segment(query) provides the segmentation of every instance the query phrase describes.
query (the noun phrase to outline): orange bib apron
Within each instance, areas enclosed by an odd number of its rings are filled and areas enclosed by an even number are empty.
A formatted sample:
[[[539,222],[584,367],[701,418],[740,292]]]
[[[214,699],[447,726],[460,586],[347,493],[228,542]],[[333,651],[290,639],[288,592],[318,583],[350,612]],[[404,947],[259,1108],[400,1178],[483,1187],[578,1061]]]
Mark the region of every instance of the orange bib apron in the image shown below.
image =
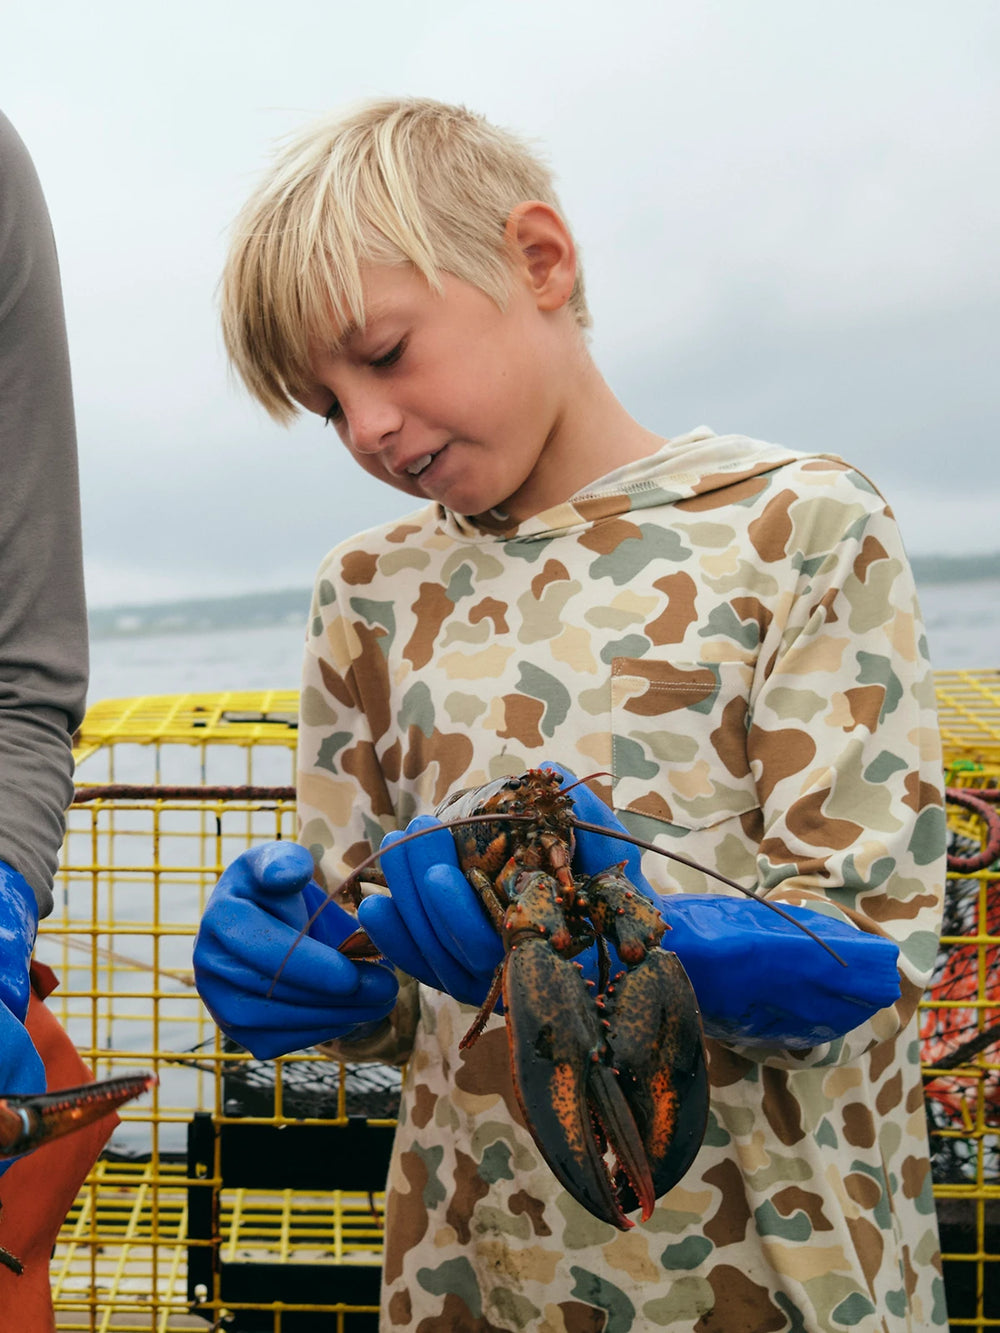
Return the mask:
[[[119,1120],[112,1115],[61,1139],[50,1142],[15,1163],[0,1180],[0,1244],[23,1262],[25,1271],[19,1277],[0,1264],[0,1329],[17,1329],[19,1333],[54,1333],[55,1327],[49,1276],[50,1257],[60,1228],[86,1176]],[[31,963],[32,992],[25,1026],[45,1066],[48,1092],[94,1081],[92,1071],[84,1064],[66,1033],[42,1001],[59,984],[55,975],[45,964]]]

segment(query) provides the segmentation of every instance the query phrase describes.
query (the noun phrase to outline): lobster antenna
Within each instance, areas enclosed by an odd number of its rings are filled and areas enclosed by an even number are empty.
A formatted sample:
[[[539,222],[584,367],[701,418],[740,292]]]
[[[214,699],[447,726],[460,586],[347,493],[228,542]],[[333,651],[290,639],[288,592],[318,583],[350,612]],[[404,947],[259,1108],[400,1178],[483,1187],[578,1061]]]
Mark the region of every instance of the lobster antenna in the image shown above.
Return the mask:
[[[574,817],[572,821],[574,827],[623,841],[680,863],[711,877],[776,913],[814,941],[844,967],[849,965],[827,942],[781,907],[720,872],[699,863],[679,853],[670,851],[623,830],[612,830]],[[463,827],[470,824],[502,821],[521,822],[534,822],[534,815],[509,813],[500,814],[470,814],[451,821],[442,821],[441,828]],[[333,898],[329,893],[310,915],[283,958],[267,992],[269,999],[287,963],[302,937],[306,935]],[[342,883],[341,887],[359,876],[378,861],[382,853],[380,849],[364,859]],[[435,828],[424,828],[405,834],[394,840],[393,846],[400,846],[432,832]],[[565,789],[564,793],[596,776],[604,774],[594,774],[578,780]]]
[[[668,850],[625,831],[610,831],[599,825],[572,818],[574,827],[622,840],[685,865],[699,872],[714,878],[778,914],[816,942],[844,967],[848,966],[847,962],[825,941],[805,925],[779,906],[723,874],[678,853]]]
[[[564,796],[572,791],[596,778],[607,777],[613,778],[613,774],[605,770],[601,770],[577,779],[567,786],[560,788],[559,794]],[[552,772],[543,768],[542,772]]]
[[[643,849],[676,861],[709,876],[714,878],[775,912],[823,947],[841,966],[848,967],[846,961],[830,946],[811,930],[776,904],[768,900],[723,874],[682,855],[668,850],[654,843],[641,839],[625,830],[612,832],[598,825],[591,824],[571,816],[574,826],[589,831],[619,838]],[[563,795],[595,778],[615,776],[607,771],[599,771],[575,780],[570,786],[560,789]]]

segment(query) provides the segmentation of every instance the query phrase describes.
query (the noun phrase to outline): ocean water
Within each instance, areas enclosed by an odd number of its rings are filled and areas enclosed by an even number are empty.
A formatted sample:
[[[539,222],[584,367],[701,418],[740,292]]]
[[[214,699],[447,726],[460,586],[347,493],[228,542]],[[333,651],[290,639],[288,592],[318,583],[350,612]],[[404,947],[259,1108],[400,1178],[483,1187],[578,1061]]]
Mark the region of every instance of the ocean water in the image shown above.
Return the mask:
[[[140,695],[266,689],[295,689],[299,686],[305,625],[300,628],[287,624],[244,629],[97,639],[91,642],[91,701]]]
[[[920,589],[920,600],[926,626],[932,663],[938,669],[1000,669],[1000,580],[984,580],[975,582],[933,584]]]
[[[250,629],[98,639],[92,643],[91,701],[137,695],[298,687],[304,630],[288,623]],[[919,592],[932,659],[936,668],[1000,668],[1000,580],[928,585]]]

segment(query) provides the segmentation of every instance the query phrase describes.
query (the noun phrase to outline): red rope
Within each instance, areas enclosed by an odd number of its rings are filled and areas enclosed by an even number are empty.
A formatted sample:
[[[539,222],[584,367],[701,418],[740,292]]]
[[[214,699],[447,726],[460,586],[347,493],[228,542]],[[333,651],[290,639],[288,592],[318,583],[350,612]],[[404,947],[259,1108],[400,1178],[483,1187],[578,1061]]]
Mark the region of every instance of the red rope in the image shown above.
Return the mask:
[[[948,853],[947,868],[954,873],[968,873],[987,869],[1000,855],[1000,813],[987,802],[1000,800],[1000,792],[989,789],[973,790],[948,787],[944,790],[946,801],[978,815],[983,821],[986,831],[986,843],[979,852],[966,854]]]

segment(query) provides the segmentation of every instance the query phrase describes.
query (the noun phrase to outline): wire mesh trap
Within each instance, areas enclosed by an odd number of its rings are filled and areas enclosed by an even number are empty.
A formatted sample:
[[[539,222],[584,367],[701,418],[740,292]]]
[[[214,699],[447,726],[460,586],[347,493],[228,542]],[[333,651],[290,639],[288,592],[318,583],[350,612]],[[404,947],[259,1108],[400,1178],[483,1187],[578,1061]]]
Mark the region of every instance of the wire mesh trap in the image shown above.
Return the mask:
[[[337,1120],[344,1117],[394,1121],[398,1113],[402,1079],[401,1070],[378,1064],[342,1064],[328,1060],[303,1060],[279,1067],[274,1061],[258,1061],[227,1038],[223,1038],[223,1049],[232,1053],[241,1053],[245,1058],[226,1066],[223,1073],[223,1110],[227,1116],[274,1116],[278,1083],[281,1079],[281,1106],[286,1117]]]
[[[1000,789],[981,785],[967,788],[948,787],[950,817],[947,879],[941,945],[921,1016],[922,1056],[925,1068],[925,1104],[929,1123],[934,1181],[939,1184],[1000,1184],[1000,868],[1000,811],[997,807]],[[981,766],[977,772],[961,771],[968,781],[991,782]]]
[[[341,1066],[306,1052],[271,1062],[258,1062],[219,1034],[194,990],[190,948],[204,904],[220,873],[240,852],[262,840],[295,837],[294,770],[298,693],[270,691],[110,700],[90,709],[76,746],[82,800],[70,811],[54,913],[43,924],[37,954],[60,974],[61,986],[47,1001],[99,1078],[148,1066],[161,1079],[153,1094],[124,1110],[120,1127],[71,1209],[52,1260],[51,1278],[58,1333],[152,1333],[215,1329],[244,1333],[362,1333],[376,1328],[384,1204],[381,1184],[400,1094],[401,1071],[378,1065]],[[1000,1329],[1000,1116],[1000,1047],[993,1036],[999,1020],[1000,866],[982,810],[950,801],[948,902],[940,956],[921,1014],[927,1106],[952,1329]],[[937,680],[950,787],[971,793],[993,813],[1000,784],[1000,671],[939,673]]]
[[[57,1330],[159,1333],[214,1327],[237,1333],[360,1333],[375,1327],[382,1247],[386,1153],[399,1100],[401,1071],[383,1066],[344,1066],[305,1053],[263,1063],[222,1038],[195,991],[190,949],[204,905],[223,868],[259,841],[295,838],[294,770],[297,706],[295,691],[110,700],[90,710],[76,743],[78,797],[69,813],[53,914],[43,922],[37,953],[62,979],[48,1003],[98,1077],[137,1068],[152,1068],[160,1079],[152,1095],[124,1109],[120,1125],[69,1214],[51,1263],[51,1281]]]

